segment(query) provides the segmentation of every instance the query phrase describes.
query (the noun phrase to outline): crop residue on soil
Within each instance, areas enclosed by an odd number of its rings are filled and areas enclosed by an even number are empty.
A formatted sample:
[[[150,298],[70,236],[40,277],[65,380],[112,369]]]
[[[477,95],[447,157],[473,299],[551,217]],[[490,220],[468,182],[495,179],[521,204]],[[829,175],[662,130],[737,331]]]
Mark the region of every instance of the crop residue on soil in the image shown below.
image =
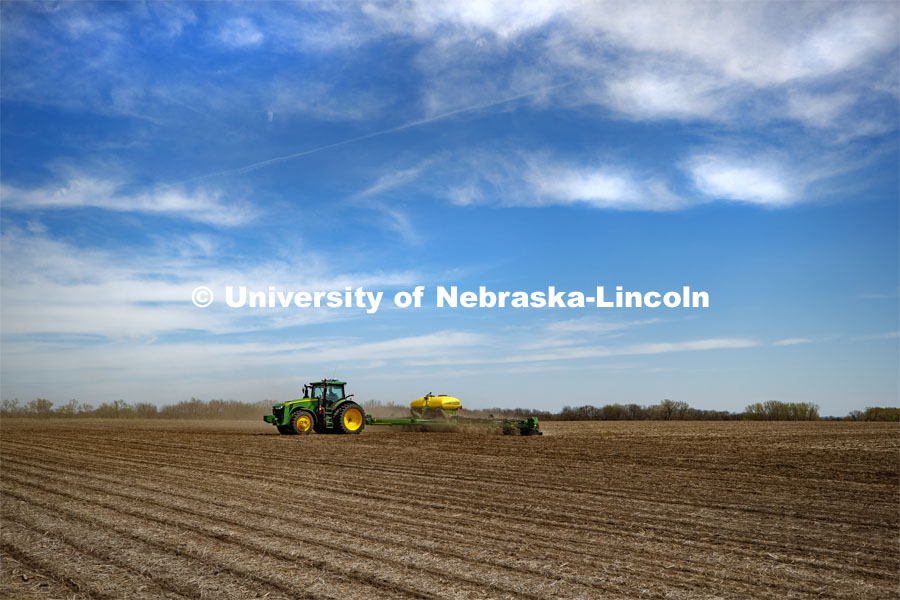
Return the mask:
[[[2,424],[2,527],[0,531],[0,596],[20,598],[730,598],[883,598],[896,596],[900,558],[897,543],[900,430],[895,423],[541,423],[548,435],[537,437],[419,433],[370,428],[358,436],[279,436],[266,424],[227,423],[5,420]]]

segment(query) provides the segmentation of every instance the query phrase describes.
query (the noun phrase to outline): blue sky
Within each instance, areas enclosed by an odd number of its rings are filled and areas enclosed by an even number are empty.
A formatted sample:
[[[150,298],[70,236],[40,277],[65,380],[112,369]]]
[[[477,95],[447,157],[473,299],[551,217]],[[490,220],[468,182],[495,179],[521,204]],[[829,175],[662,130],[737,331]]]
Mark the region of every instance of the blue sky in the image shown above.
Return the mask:
[[[738,410],[756,400],[811,401],[835,416],[870,405],[896,405],[900,397],[898,151],[898,7],[896,3],[415,2],[394,3],[3,3],[0,85],[2,398],[171,403],[192,397],[249,400],[294,398],[302,382],[333,375],[348,380],[359,398],[406,402],[427,392],[457,394],[467,406],[524,406],[554,410],[566,405],[683,400],[696,407]],[[499,290],[592,290],[598,285],[643,291],[691,288],[709,291],[708,309],[437,309],[432,290],[438,285]],[[287,290],[342,290],[348,285],[392,294],[422,284],[428,291],[421,309],[395,309],[387,299],[374,316],[357,309],[233,309],[221,302],[226,285]],[[207,284],[221,300],[204,309],[191,304],[191,291]]]

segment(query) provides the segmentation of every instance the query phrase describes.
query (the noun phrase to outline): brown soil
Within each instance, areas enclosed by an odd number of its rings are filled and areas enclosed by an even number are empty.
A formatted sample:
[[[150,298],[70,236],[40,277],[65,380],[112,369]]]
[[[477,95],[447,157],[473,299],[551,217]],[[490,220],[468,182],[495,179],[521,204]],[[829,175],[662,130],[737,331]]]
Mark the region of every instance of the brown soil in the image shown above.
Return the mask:
[[[5,420],[0,426],[2,459],[0,558],[0,596],[12,598],[535,598],[897,598],[900,567],[900,425],[861,423],[543,423],[543,438],[472,433],[411,433],[370,427],[360,436],[280,436],[267,424],[223,422]]]

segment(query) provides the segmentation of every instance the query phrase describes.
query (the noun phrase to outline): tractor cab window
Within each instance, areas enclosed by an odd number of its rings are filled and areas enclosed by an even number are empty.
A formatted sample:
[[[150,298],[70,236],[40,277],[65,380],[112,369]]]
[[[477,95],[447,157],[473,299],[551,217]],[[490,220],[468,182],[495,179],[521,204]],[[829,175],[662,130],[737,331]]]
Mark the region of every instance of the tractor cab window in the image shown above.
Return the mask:
[[[329,385],[327,388],[327,392],[325,398],[329,402],[333,402],[338,400],[344,397],[344,391],[343,386],[333,386]]]
[[[328,403],[336,402],[344,397],[344,385],[327,385],[323,383],[311,386],[309,398],[310,398]]]

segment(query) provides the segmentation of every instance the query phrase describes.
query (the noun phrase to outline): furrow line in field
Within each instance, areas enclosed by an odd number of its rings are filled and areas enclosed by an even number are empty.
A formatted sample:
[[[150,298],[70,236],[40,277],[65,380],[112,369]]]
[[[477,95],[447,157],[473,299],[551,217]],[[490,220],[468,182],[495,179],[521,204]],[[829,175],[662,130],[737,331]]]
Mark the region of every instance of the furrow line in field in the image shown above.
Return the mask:
[[[790,544],[774,544],[768,539],[755,539],[729,537],[722,535],[720,527],[706,515],[701,519],[694,518],[706,524],[701,528],[688,518],[674,517],[643,516],[633,510],[628,510],[621,513],[621,522],[640,520],[641,527],[648,528],[653,525],[648,520],[656,520],[668,527],[677,526],[681,532],[685,527],[701,529],[699,534],[713,542],[717,547],[727,542],[766,547],[767,552],[778,551],[793,554],[802,549],[800,537],[805,537],[807,545],[811,545],[816,554],[830,556],[839,561],[843,569],[848,569],[846,552],[840,549],[834,550],[823,547],[821,538],[812,537],[811,529],[802,524],[794,527],[798,536],[792,539]],[[864,560],[867,565],[880,564],[885,569],[890,569],[894,566],[890,559],[890,540],[882,547],[871,548],[855,557],[857,562]],[[278,504],[299,501],[296,497],[278,490],[261,490],[256,486],[249,486],[247,497],[262,499],[271,498]],[[422,511],[416,508],[402,507],[414,517],[405,523],[413,526],[422,526]],[[467,522],[466,517],[454,517],[450,523],[437,521],[426,525],[445,529],[457,525],[457,521]],[[350,497],[340,496],[342,504],[350,501],[360,504],[359,510],[365,514],[367,502],[354,494]],[[512,539],[499,537],[505,542],[518,543],[522,540],[531,539],[533,528],[521,531],[520,535]],[[823,568],[833,568],[834,565],[826,563],[820,555],[812,565]],[[616,514],[604,513],[604,519],[607,524],[613,524],[617,518]],[[475,522],[467,521],[472,524],[472,528],[483,532],[483,527],[487,525],[485,521]],[[864,533],[856,535],[860,544],[871,543],[870,539]],[[192,478],[187,481],[183,479],[176,479],[178,487],[190,486]],[[326,500],[315,504],[324,508],[336,503],[331,500]],[[844,545],[851,541],[847,531],[843,531],[841,540]],[[324,492],[326,498],[335,497],[335,491],[330,489]],[[786,524],[781,523],[779,531],[784,535],[787,530]],[[397,510],[392,510],[395,519],[401,518]],[[597,533],[611,534],[615,532],[598,530]],[[572,548],[566,548],[570,552],[579,550]],[[376,518],[378,513],[367,513]],[[80,468],[90,468],[87,464]],[[69,474],[66,470],[61,470],[65,474]],[[509,531],[509,527],[505,527],[504,531]],[[706,531],[713,530],[713,535]],[[877,573],[872,569],[871,574]],[[232,483],[232,487],[238,484]]]
[[[121,597],[97,589],[84,580],[66,574],[59,569],[60,565],[69,563],[63,557],[57,542],[54,546],[53,558],[46,558],[38,552],[29,549],[39,545],[37,541],[28,538],[36,537],[33,532],[28,531],[31,535],[10,532],[11,528],[19,527],[17,523],[9,522],[4,525],[3,541],[0,541],[0,555],[6,555],[35,571],[40,572],[53,581],[60,583],[78,597],[87,600],[121,600]],[[27,541],[17,543],[7,539],[15,536],[17,541],[24,539]],[[47,543],[42,544],[46,553]]]
[[[46,539],[51,539],[56,547],[61,543],[85,557],[90,557],[95,560],[86,566],[96,578],[96,567],[110,571],[109,566],[115,567],[115,573],[106,573],[105,581],[113,582],[113,592],[107,592],[83,581],[77,582],[67,576],[62,576],[61,581],[71,587],[70,583],[74,583],[77,590],[85,586],[88,590],[88,595],[114,599],[145,596],[133,596],[129,591],[149,588],[156,591],[147,595],[159,597],[201,598],[200,588],[174,581],[162,573],[140,568],[122,558],[121,548],[103,552],[98,545],[104,541],[83,530],[79,536],[68,535],[64,530],[72,523],[59,521],[52,512],[42,514],[40,519],[28,519],[22,517],[22,512],[29,512],[35,505],[30,499],[8,492],[4,492],[5,497],[18,499],[28,504],[27,508],[19,507],[14,512],[5,507],[3,517],[4,529],[11,524],[30,531]],[[51,561],[49,565],[45,562],[44,569],[53,567]],[[24,554],[28,554],[28,549],[21,549]],[[67,562],[72,562],[72,557],[68,556]],[[127,584],[122,585],[123,579]]]
[[[486,479],[502,485],[506,485],[521,482],[521,478],[515,475],[504,477],[504,472],[492,467],[477,466],[471,457],[459,456],[455,457],[455,464],[476,475],[466,476],[448,472],[438,475],[412,468],[403,468],[396,465],[386,466],[377,462],[370,465],[366,460],[365,452],[350,462],[340,462],[332,460],[332,465],[356,469],[361,467],[372,471],[426,478],[451,479],[463,483],[484,483]],[[146,453],[148,447],[160,448],[160,455],[171,456],[174,449],[179,456],[184,456],[190,453],[206,453],[217,457],[222,450],[199,445],[156,442],[123,437],[106,438],[92,440],[119,448],[123,445],[132,446]],[[271,463],[273,455],[246,451],[239,448],[228,449],[235,458],[253,458],[262,461],[261,465],[254,464],[254,468],[263,468]],[[570,461],[567,466],[582,474],[597,470],[604,465],[595,461],[582,461],[583,465]],[[774,481],[784,480],[784,487],[789,490],[795,487],[797,481],[783,476],[766,474],[766,483],[771,486]],[[696,470],[680,469],[674,465],[668,465],[667,473],[685,472],[692,480],[696,475]],[[567,485],[568,492],[592,492],[594,488]],[[859,488],[856,492],[864,492],[870,489],[869,484],[856,484]],[[632,495],[642,493],[643,487],[625,490]],[[748,473],[731,468],[745,480]],[[91,441],[69,436],[68,439],[80,442]],[[557,490],[559,485],[555,484],[545,486]],[[747,489],[754,490],[757,486],[747,485]],[[535,487],[540,487],[542,483],[532,482]],[[713,478],[711,482],[716,483],[718,479]],[[723,480],[738,482],[729,478]]]
[[[604,514],[600,521],[604,526],[598,527],[578,527],[582,532],[586,532],[593,538],[600,534],[620,536],[628,536],[640,543],[644,542],[643,537],[623,532],[620,527],[606,527],[610,525],[616,526],[613,519],[616,515]],[[745,539],[731,540],[717,533],[713,534],[703,534],[707,539],[705,546],[709,549],[714,551],[723,546],[725,542],[739,543],[743,545],[751,545],[755,547],[765,547],[767,551],[771,552],[773,544],[768,540],[749,540]],[[508,529],[510,520],[518,520],[524,528],[522,535],[528,537],[533,530],[533,519],[523,519],[514,514],[503,518]],[[507,502],[495,509],[481,510],[481,514],[486,512],[485,522],[492,523],[509,506]],[[656,528],[657,535],[664,535],[674,527],[671,523],[665,522],[660,526],[642,522],[638,524],[645,530]],[[674,542],[683,543],[683,533],[676,527],[675,531]],[[571,521],[555,522],[559,527],[569,530],[573,527]],[[816,543],[813,548],[818,552],[823,552],[827,553],[827,549],[821,548],[821,543]],[[542,519],[542,527],[546,529],[550,519]],[[702,546],[703,542],[696,540],[691,540],[693,545]],[[326,488],[325,493],[333,495],[336,491]],[[627,517],[633,520],[633,516],[623,515],[623,521],[628,522]],[[422,505],[434,507],[434,501]],[[750,557],[757,556],[759,552],[751,552]],[[354,491],[350,497],[359,496],[358,492]],[[583,542],[587,545],[593,543],[590,539]],[[285,501],[297,501],[297,498],[289,498]],[[400,504],[408,503],[408,499],[404,498]],[[792,551],[792,548],[785,547],[784,552]],[[710,529],[714,524],[707,523],[706,527]],[[453,510],[454,506],[447,506],[446,510]],[[802,527],[798,531],[806,531]],[[820,564],[817,560],[814,565]]]
[[[300,539],[313,548],[316,555],[322,555],[325,548],[334,552],[333,560],[314,559],[277,549],[270,544],[284,543],[284,532],[273,535],[260,535],[257,528],[252,528],[241,522],[218,515],[212,516],[184,507],[162,505],[168,512],[153,514],[145,504],[159,504],[142,498],[142,511],[129,508],[133,503],[116,504],[97,498],[87,499],[86,495],[70,493],[71,484],[67,482],[67,489],[58,489],[44,484],[13,477],[19,484],[34,488],[48,494],[58,495],[94,508],[104,509],[119,517],[126,515],[135,519],[154,522],[174,529],[191,531],[204,537],[208,540],[239,547],[263,555],[268,559],[276,558],[288,561],[302,561],[323,570],[338,570],[335,574],[370,585],[383,588],[387,591],[399,592],[410,598],[437,598],[436,594],[382,579],[383,575],[340,569],[342,555],[349,555],[367,560],[373,572],[380,574],[387,563],[402,571],[414,571],[420,581],[422,573],[428,573],[436,580],[433,585],[440,587],[442,581],[454,580],[459,584],[470,584],[474,589],[469,591],[489,589],[506,595],[536,599],[544,597],[530,593],[525,590],[505,587],[490,580],[496,573],[486,572],[483,581],[441,569],[442,561],[429,560],[437,565],[425,567],[422,555],[410,553],[408,561],[397,560],[384,554],[360,550],[358,539],[354,548],[352,535],[344,546],[305,535],[295,535],[289,539],[294,542]],[[222,523],[247,530],[239,535],[218,531],[199,525],[195,519],[179,518],[174,515],[183,513],[208,520],[221,530]],[[91,489],[106,497],[114,495],[129,499],[127,495],[112,492],[107,488],[95,488],[79,483],[80,488]],[[128,535],[130,530],[106,524],[119,532]],[[468,563],[465,569],[471,572],[475,563]],[[69,511],[73,517],[88,518]]]
[[[67,535],[104,533],[111,544],[128,544],[150,558],[142,543],[124,535],[127,530],[200,552],[211,560],[269,562],[276,568],[298,562],[296,551],[388,577],[457,600],[513,595],[445,578],[437,588],[431,574],[414,570],[417,563],[463,573],[473,563],[497,583],[512,587],[510,566],[521,565],[522,589],[546,597],[757,598],[761,599],[839,597],[855,600],[890,597],[896,594],[898,505],[895,426],[865,424],[560,424],[558,434],[536,439],[367,432],[360,436],[281,437],[247,425],[108,421],[84,422],[0,421],[4,484],[48,508],[23,507],[21,514],[38,524],[52,511]],[[372,568],[369,560],[289,538],[318,526],[311,538],[409,562],[411,570],[398,574],[393,564]],[[29,571],[9,556],[1,579],[10,577],[8,590],[38,589],[36,581],[21,587],[17,574]],[[245,537],[248,543],[289,553],[293,560],[284,560],[215,538]],[[197,560],[176,576],[191,583],[215,569]],[[319,571],[324,593],[334,593],[349,580],[333,572]],[[95,527],[48,507],[55,502],[94,521]],[[405,595],[356,585],[366,597]],[[126,529],[121,534],[103,528],[106,521]],[[548,582],[542,573],[562,574],[559,583]],[[354,522],[360,523],[364,536],[354,536]],[[301,578],[279,573],[283,581],[296,582]],[[120,577],[120,591],[134,587]],[[86,580],[103,588],[102,578]]]
[[[726,542],[757,547],[765,547],[767,552],[780,550],[786,553],[795,553],[802,539],[793,539],[790,545],[775,542],[771,536],[764,538],[726,536],[722,533],[730,531],[728,524],[732,522],[741,522],[739,513],[735,515],[722,515],[720,522],[707,516],[703,523],[699,524],[675,515],[659,515],[640,509],[631,508],[626,504],[619,503],[617,507],[621,513],[624,507],[629,509],[621,514],[634,522],[636,516],[643,514],[641,518],[650,521],[657,521],[657,524],[641,521],[640,526],[645,529],[655,529],[663,537],[671,530],[679,540],[685,537],[686,529],[697,529],[694,537],[703,536],[700,540],[694,539],[693,543],[709,543],[711,549],[719,548]],[[392,496],[385,496],[383,488],[377,488],[378,494],[368,494],[386,501],[392,500],[402,505],[407,504],[413,496],[417,497],[426,505],[432,505],[437,501],[446,503],[447,499],[453,497],[453,491],[443,490],[437,494],[429,491],[412,494],[410,490],[404,490],[402,497]],[[840,550],[831,550],[822,546],[822,536],[813,536],[814,529],[804,522],[794,528],[798,537],[806,539],[806,543],[818,554],[831,554],[843,565],[844,555]],[[595,520],[608,524],[618,517],[617,513],[605,509],[601,512],[593,511]],[[554,522],[561,528],[572,529],[572,522],[583,522],[576,514],[571,514],[567,520],[553,519],[545,519],[544,527],[547,521]],[[213,473],[253,478],[259,480],[261,476],[243,471],[213,469]],[[325,486],[306,480],[305,485],[320,487],[323,493],[332,494],[336,492],[334,484]],[[782,522],[769,525],[769,529],[776,526],[778,535],[782,537],[788,527]],[[458,497],[460,502],[473,502],[475,494],[469,494],[468,498]],[[533,512],[533,507],[529,504],[523,504],[518,509]],[[520,520],[528,530],[534,519]],[[870,545],[871,539],[863,533],[859,536],[868,541],[861,546]],[[872,547],[868,552],[883,555],[883,551]],[[191,467],[192,472],[210,470],[200,467]],[[351,495],[358,496],[362,490],[352,488]],[[596,534],[596,527],[583,530]],[[609,533],[622,535],[620,528]],[[509,503],[504,503],[498,508],[509,508]],[[571,508],[573,503],[566,500],[565,505]],[[496,514],[496,508],[490,508],[490,514]],[[759,552],[751,552],[750,557],[757,556]],[[494,500],[494,495],[487,495],[488,500]],[[450,505],[445,508],[452,511],[454,506]],[[562,501],[558,499],[553,503],[559,505]],[[818,560],[812,564],[819,564]],[[515,515],[510,519],[516,519]]]
[[[251,548],[223,532],[206,530],[173,520],[160,519],[134,510],[129,510],[101,501],[92,502],[76,494],[32,482],[19,482],[24,486],[38,491],[27,496],[6,492],[46,512],[42,519],[51,518],[60,512],[66,519],[60,517],[61,527],[75,527],[76,522],[89,529],[112,531],[131,541],[158,549],[176,559],[198,562],[207,567],[195,566],[189,573],[206,573],[212,570],[224,571],[241,580],[264,586],[269,589],[269,596],[274,590],[292,598],[319,599],[339,599],[355,597],[359,594],[366,598],[389,597],[399,593],[408,598],[436,599],[438,596],[384,582],[374,587],[345,571],[334,573],[350,580],[338,585],[331,583],[326,586],[318,573],[327,569],[326,561],[306,558],[301,554],[274,551],[267,548]],[[249,591],[227,593],[226,598],[248,596]],[[123,515],[128,515],[134,528],[120,524]],[[268,576],[269,571],[302,580],[294,582],[283,576]],[[155,532],[141,531],[149,528],[141,522],[154,524]],[[309,566],[306,571],[297,568],[297,562]],[[186,532],[199,533],[204,539],[200,540]],[[255,571],[247,567],[250,562],[258,567]],[[66,498],[64,503],[56,502],[55,497]],[[216,550],[212,550],[204,545],[221,546]],[[252,550],[253,558],[247,556],[246,550]],[[110,540],[112,536],[106,535],[101,540]],[[240,555],[235,555],[234,549],[241,551]]]
[[[252,503],[274,497],[270,493],[254,488],[248,488],[244,497],[248,499],[250,506],[246,501],[226,503],[217,498],[210,498],[203,493],[213,493],[196,484],[196,478],[175,478],[171,476],[165,480],[173,482],[176,489],[195,489],[199,495],[180,493],[138,482],[123,480],[120,475],[99,475],[80,466],[79,473],[83,475],[90,472],[94,479],[114,484],[126,485],[131,489],[137,487],[153,494],[165,494],[194,503],[198,502],[227,509],[241,509],[256,515],[270,516],[275,521],[285,516],[268,510],[265,504],[256,509]],[[449,529],[457,524],[453,520],[428,520],[421,509],[410,509],[413,518],[403,518],[392,511],[390,521],[405,525],[404,533],[405,539],[414,539],[417,534],[427,534],[432,539],[441,532],[454,533]],[[486,522],[480,521],[454,535],[438,536],[439,539],[467,543],[474,532],[481,538],[491,539],[517,549],[524,541],[535,540],[535,528],[531,529],[518,537],[490,535],[485,532]],[[345,513],[335,506],[346,506],[348,501],[354,505],[355,514],[361,514],[374,522],[384,515],[384,511],[366,510],[369,505],[364,498],[342,495],[340,502],[329,501],[316,503],[318,517],[328,516],[336,519]],[[608,558],[608,556],[589,553],[574,548],[549,545],[543,539],[540,545],[568,553],[576,553],[599,558]],[[42,468],[58,473],[71,474],[69,470],[56,468],[43,463]],[[296,498],[284,499],[276,496],[276,505],[284,505],[290,502],[297,502]],[[445,552],[460,558],[467,558],[465,554]],[[433,548],[423,546],[424,551],[435,552]],[[27,467],[32,464],[14,461]],[[536,574],[546,576],[548,572],[544,571]],[[230,484],[231,490],[235,489],[234,484]],[[510,565],[501,565],[508,569]],[[557,573],[551,573],[555,578]]]
[[[333,465],[339,465],[352,469],[365,468],[369,470],[395,474],[403,474],[416,477],[446,478],[462,482],[483,483],[487,477],[498,484],[507,485],[521,482],[521,477],[514,475],[503,477],[503,472],[489,466],[485,467],[476,466],[477,459],[463,455],[455,457],[455,464],[466,467],[466,471],[477,475],[463,476],[449,472],[438,475],[415,469],[405,469],[396,465],[386,466],[379,462],[369,464],[365,452],[351,462],[332,462]],[[218,455],[219,449],[210,448],[200,444],[168,443],[154,442],[123,437],[113,438],[117,444],[134,445],[145,451],[147,445],[161,448],[167,456],[172,449]],[[771,487],[773,483],[781,481],[781,487],[788,491],[795,490],[797,479],[769,473],[765,473],[766,484]],[[574,459],[566,461],[566,466],[583,474],[587,472],[595,471],[599,466],[596,460],[587,461]],[[736,482],[747,478],[746,463],[742,463],[742,470],[724,463],[716,467],[715,472],[733,472],[741,477],[722,479],[725,481]],[[266,465],[270,463],[272,458],[271,454],[252,452],[238,448],[232,450],[234,456],[260,459]],[[667,466],[667,475],[683,471],[691,480],[696,477],[697,470],[678,467],[673,464]],[[852,482],[856,494],[870,492],[873,484]],[[573,492],[590,492],[594,489],[569,485],[567,489]],[[639,494],[643,491],[642,486],[626,490],[630,495]],[[810,489],[830,490],[832,486],[828,485]],[[648,458],[648,466],[654,466],[656,459]],[[707,460],[697,464],[707,466],[711,463]],[[557,489],[557,484],[546,486],[551,489]],[[747,489],[752,490],[759,486],[748,485]],[[539,487],[543,484],[535,482],[534,486]],[[714,478],[710,482],[716,483],[718,479]],[[840,482],[848,486],[850,482]],[[835,483],[830,480],[824,480],[829,483]],[[278,436],[270,436],[278,440]],[[111,438],[97,438],[107,440]],[[490,457],[494,459],[503,457]]]
[[[626,502],[642,501],[648,503],[685,506],[697,509],[732,510],[739,514],[752,513],[781,517],[791,505],[772,505],[770,495],[765,508],[743,504],[718,502],[714,503],[685,500],[675,500],[671,497],[661,500],[646,493],[647,486],[637,487],[624,487],[620,479],[617,491],[559,484],[545,484],[529,481],[528,488],[585,495],[590,497],[603,496]],[[452,481],[477,487],[492,486],[502,488],[509,484],[521,485],[521,479],[505,479],[499,476],[500,470],[489,471],[494,480],[456,474],[449,472],[437,474],[414,470],[398,469],[394,467],[365,467],[365,463],[335,461],[329,457],[329,466],[340,466],[357,473],[361,468],[369,473],[376,471],[404,476],[404,485],[408,487],[412,478],[426,480],[424,487],[439,481],[445,488]],[[851,525],[866,528],[884,528],[893,530],[896,526],[896,517],[893,522],[874,523],[853,518],[846,514],[839,518],[837,507],[823,507],[819,514],[804,515],[805,519],[821,521],[831,524]],[[169,451],[161,450],[155,454],[168,461],[175,456],[185,456],[185,453],[171,453],[172,449],[188,449],[212,452],[208,449],[182,444],[163,444],[117,438],[122,443],[137,447],[144,454],[150,454],[145,446],[159,447]],[[767,486],[772,483],[722,480],[722,486],[736,491],[736,485],[742,485],[752,498],[760,488],[770,490]],[[254,455],[265,460],[263,465],[252,464],[247,467],[255,472],[264,471],[271,466],[272,455]],[[471,499],[476,492],[469,490],[460,491],[450,490],[450,494],[457,493],[461,499]],[[884,504],[886,511],[894,507],[893,497]],[[711,480],[706,487],[715,487],[716,480]],[[250,456],[254,454],[238,452],[237,456]],[[693,483],[689,488],[695,490],[700,489]],[[363,480],[358,484],[364,486],[368,483]],[[487,496],[492,496],[493,492],[483,492]],[[145,461],[149,464],[158,464],[153,461]],[[198,461],[190,463],[196,465]]]
[[[684,541],[684,532],[666,522],[662,527],[656,527],[658,537],[669,535],[674,543],[682,545],[686,543],[690,546],[715,552],[724,548],[727,541],[745,546],[750,545],[754,548],[749,551],[743,548],[732,548],[731,552],[738,552],[753,559],[759,559],[761,555],[769,555],[774,549],[789,557],[797,554],[796,542],[792,545],[775,543],[771,540],[750,540],[744,539],[730,540],[717,533],[704,533],[705,541],[695,539],[688,542]],[[601,520],[604,525],[613,525],[613,527],[602,526],[586,527],[572,525],[571,521],[556,522],[561,528],[570,530],[576,528],[590,537],[584,542],[587,546],[599,535],[611,535],[619,538],[628,537],[638,544],[645,543],[644,537],[624,531],[613,522],[607,513]],[[508,529],[510,520],[518,519],[524,530],[522,535],[527,536],[534,528],[535,518],[522,519],[515,514],[503,518]],[[815,568],[829,569],[835,566],[825,563],[819,558],[801,558]],[[806,554],[813,550],[816,554],[834,554],[822,546],[819,539]],[[497,517],[497,509],[476,511],[486,515],[484,519],[490,523]],[[839,567],[846,570],[850,567],[845,562],[845,555],[841,554]],[[653,530],[654,526],[644,523],[640,523],[641,528]],[[794,527],[797,532],[806,533],[804,526]],[[540,523],[542,530],[548,529],[546,520]],[[501,511],[508,506],[508,502],[498,507]],[[707,528],[715,529],[713,523],[706,523]],[[786,529],[782,525],[782,533]],[[889,548],[886,556],[890,556]],[[353,496],[359,495],[354,491]],[[860,545],[866,546],[868,542]],[[441,499],[445,494],[440,494]]]
[[[424,525],[420,522],[415,527],[405,528],[402,535],[391,536],[391,543],[399,543],[407,546],[411,545],[426,553],[443,555],[465,561],[473,560],[474,549],[471,544],[471,536],[486,537],[484,530],[478,527],[454,536],[444,535],[439,537],[457,544],[469,546],[469,553],[453,552],[430,544],[414,543],[417,528],[422,535],[427,535],[431,540],[435,539],[435,533],[447,528],[447,523],[437,522]],[[270,521],[258,517],[271,517],[273,521],[284,518],[284,514],[277,514],[262,508],[257,509],[240,503],[228,504],[214,501],[202,496],[192,496],[161,491],[157,488],[136,484],[140,487],[145,487],[153,494],[166,494],[171,496],[184,498],[189,504],[176,507],[179,511],[192,513],[191,506],[195,506],[199,503],[216,505],[228,510],[239,510],[247,512],[249,516],[236,520],[227,520],[233,525],[246,525],[247,521],[259,520],[253,530],[258,530],[271,529],[268,525]],[[502,540],[507,546],[508,551],[516,550],[519,560],[511,564],[493,560],[487,556],[477,556],[479,564],[489,564],[519,574],[527,572],[539,577],[567,581],[580,585],[599,587],[596,582],[567,575],[551,568],[538,569],[526,566],[527,561],[522,556],[521,548],[522,540],[509,541]],[[317,527],[326,529],[336,534],[354,535],[382,543],[386,543],[383,537],[350,531],[335,524],[343,514],[334,512],[331,525],[327,525],[321,520],[317,522]],[[630,569],[646,578],[648,570],[659,566],[655,561],[630,561]],[[543,534],[538,536],[533,529],[526,538],[533,543],[537,537],[541,539],[540,544],[542,551],[555,546],[547,542]],[[144,502],[152,502],[164,506],[169,506],[143,496],[117,493],[119,495]],[[593,554],[597,560],[602,559],[607,567],[614,558],[616,553],[611,552],[604,555]],[[546,558],[543,552],[532,552],[531,559],[538,560]],[[572,553],[572,548],[556,547],[566,554]],[[379,512],[371,512],[372,519],[384,515]],[[215,518],[221,521],[225,521],[218,512]],[[666,575],[666,581],[671,585],[671,575]],[[492,549],[491,555],[495,555],[500,549]],[[693,573],[700,573],[700,570],[688,569]],[[211,517],[202,513],[196,513],[200,516]],[[698,563],[701,569],[707,565]],[[390,520],[397,521],[393,514]],[[109,481],[100,477],[100,481]],[[327,510],[327,505],[323,505],[323,509]],[[496,535],[493,539],[502,539]],[[601,565],[589,565],[596,568]]]
[[[749,513],[758,512],[754,508],[744,505],[709,505],[688,504],[695,508],[705,508],[723,516],[719,521],[707,519],[702,525],[675,515],[656,516],[660,512],[641,508],[642,503],[663,505],[670,513],[674,507],[685,504],[663,500],[650,500],[630,497],[626,494],[616,493],[606,490],[599,490],[589,494],[583,493],[565,501],[571,521],[577,520],[578,514],[586,514],[605,521],[616,514],[610,512],[610,507],[591,509],[585,501],[590,501],[596,504],[599,497],[613,497],[618,501],[611,506],[632,516],[639,514],[648,521],[658,521],[663,529],[671,528],[673,523],[688,528],[699,528],[700,533],[715,526],[717,542],[721,541],[723,532],[736,531],[731,526]],[[460,503],[469,503],[479,497],[493,500],[497,493],[483,493],[472,490],[461,490],[444,489],[440,495],[441,501],[454,500]],[[778,520],[766,522],[764,527],[757,527],[757,532],[766,531],[770,534],[767,543],[771,543],[770,538],[780,536],[784,530],[784,525],[778,522],[784,519],[784,515],[792,512],[792,506],[787,506],[776,511]],[[420,492],[408,481],[404,480],[404,501],[417,496],[425,503],[433,502],[435,497],[430,488],[422,483]],[[258,478],[259,469],[233,468],[226,474]],[[374,484],[364,480],[352,484],[354,493],[373,489]],[[852,523],[856,527],[862,529],[891,527],[892,523]],[[171,464],[172,468],[184,468],[194,471],[206,469],[194,462],[188,467],[181,467]],[[159,462],[140,459],[128,458],[137,462],[157,467]],[[826,523],[830,527],[848,524],[833,518]],[[728,539],[737,543],[752,542],[757,540],[737,537]],[[121,453],[106,456],[115,460],[121,459]],[[326,487],[328,491],[333,491],[338,485],[332,484]],[[384,492],[383,486],[374,487],[380,493]],[[815,519],[803,514],[804,521]],[[853,508],[857,506],[854,501]]]
[[[729,577],[726,579],[733,580],[733,584],[739,581],[743,583],[748,583],[759,582],[758,575],[755,580],[749,580],[745,577],[737,577],[733,578]],[[696,571],[682,567],[679,571],[685,571],[684,575],[691,576],[702,574],[703,571]],[[672,574],[666,574],[666,581],[670,586],[672,583]],[[645,579],[647,575],[646,571],[641,570]],[[673,550],[669,550],[669,552],[663,552],[663,554],[669,553]],[[654,563],[654,564],[658,569],[658,564]],[[772,584],[778,583],[773,580]],[[652,566],[648,565],[645,567],[649,568]],[[642,541],[646,544],[646,540]],[[140,499],[139,497],[134,499]]]

